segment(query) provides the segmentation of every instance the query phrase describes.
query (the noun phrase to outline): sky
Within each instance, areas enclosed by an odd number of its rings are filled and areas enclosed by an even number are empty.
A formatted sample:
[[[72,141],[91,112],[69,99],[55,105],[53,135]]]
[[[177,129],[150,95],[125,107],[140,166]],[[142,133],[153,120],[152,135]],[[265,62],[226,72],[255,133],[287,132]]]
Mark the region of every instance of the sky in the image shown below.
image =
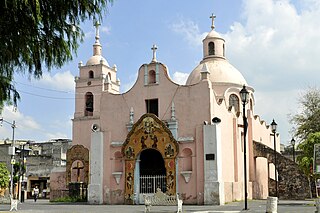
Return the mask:
[[[320,0],[207,0],[195,1],[177,0],[173,1],[165,0],[138,0],[134,1],[114,0],[113,4],[108,6],[108,10],[100,27],[100,41],[103,47],[103,55],[111,66],[116,63],[118,70],[117,76],[121,82],[120,90],[124,92],[131,88],[137,77],[137,71],[142,64],[151,62],[152,56],[151,48],[154,43],[158,46],[157,55],[157,60],[167,65],[172,79],[177,83],[184,84],[190,72],[198,65],[202,58],[202,40],[211,29],[211,21],[210,17],[212,13],[216,15],[215,23],[216,29],[226,40],[226,56],[229,62],[241,72],[249,85],[255,89],[255,113],[269,125],[273,118],[277,122],[282,144],[288,144],[292,137],[292,126],[287,115],[299,113],[298,99],[309,88],[319,85],[320,81],[319,69],[320,43],[320,29],[319,25],[320,15]],[[42,141],[59,138],[72,138],[72,120],[75,106],[74,77],[79,75],[78,64],[81,60],[84,64],[92,55],[92,47],[94,43],[95,29],[91,20],[80,25],[86,35],[84,41],[80,46],[74,59],[61,68],[45,72],[42,79],[37,80],[27,75],[15,75],[15,85],[20,93],[21,99],[16,109],[11,106],[6,106],[3,111],[1,117],[10,122],[16,121],[15,139]],[[12,130],[10,125],[3,123],[0,129],[0,139],[12,138]]]

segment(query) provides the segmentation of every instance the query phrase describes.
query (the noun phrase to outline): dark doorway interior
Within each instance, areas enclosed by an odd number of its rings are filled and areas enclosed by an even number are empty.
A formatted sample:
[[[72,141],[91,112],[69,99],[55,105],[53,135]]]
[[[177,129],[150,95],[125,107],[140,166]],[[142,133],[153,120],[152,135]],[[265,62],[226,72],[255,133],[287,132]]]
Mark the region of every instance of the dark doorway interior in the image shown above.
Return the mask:
[[[160,152],[156,150],[152,149],[147,149],[143,151],[142,150],[140,157],[140,175],[166,175],[166,171],[163,158]]]
[[[140,193],[146,193],[144,194],[152,193],[156,193],[159,188],[162,192],[166,192],[166,171],[164,163],[164,161],[160,152],[156,150],[152,149],[147,149],[143,151],[142,150],[140,157]]]

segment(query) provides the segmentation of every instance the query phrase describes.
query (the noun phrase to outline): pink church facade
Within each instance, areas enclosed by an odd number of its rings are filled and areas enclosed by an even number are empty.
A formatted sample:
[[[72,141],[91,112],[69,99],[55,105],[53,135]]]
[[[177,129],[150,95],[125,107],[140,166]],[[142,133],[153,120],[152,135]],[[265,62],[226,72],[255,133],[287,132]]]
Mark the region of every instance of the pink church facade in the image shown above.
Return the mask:
[[[167,66],[156,59],[156,48],[153,46],[153,56],[151,62],[142,65],[138,70],[138,77],[133,87],[125,93],[120,93],[120,81],[117,77],[117,66],[110,67],[103,55],[97,27],[96,41],[93,47],[93,55],[85,64],[79,63],[79,77],[76,77],[76,99],[73,123],[73,145],[80,144],[89,149],[90,155],[89,202],[111,204],[143,204],[142,194],[153,193],[158,187],[169,194],[179,193],[186,204],[223,204],[227,202],[244,199],[244,130],[241,99],[239,93],[244,84],[249,92],[249,100],[245,108],[248,121],[248,129],[246,138],[248,198],[263,199],[268,196],[268,179],[274,177],[274,166],[264,158],[255,158],[253,152],[253,141],[259,142],[273,148],[273,139],[271,128],[254,113],[255,100],[253,87],[249,86],[240,72],[227,61],[225,54],[225,40],[217,33],[212,25],[212,30],[203,41],[203,58],[190,74],[185,86],[177,84],[170,79]],[[277,137],[277,151],[280,147],[280,141]]]

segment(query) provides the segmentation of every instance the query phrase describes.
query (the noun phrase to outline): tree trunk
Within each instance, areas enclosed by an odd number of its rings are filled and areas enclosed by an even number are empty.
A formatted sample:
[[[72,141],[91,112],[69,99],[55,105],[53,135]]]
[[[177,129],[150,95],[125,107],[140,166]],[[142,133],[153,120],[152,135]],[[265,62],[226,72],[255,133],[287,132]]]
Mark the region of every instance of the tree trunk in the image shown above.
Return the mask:
[[[312,200],[312,187],[310,177],[308,177],[308,181],[310,190],[310,197]]]
[[[315,190],[316,198],[318,197],[318,192],[317,185],[317,181],[315,177],[314,182],[315,186]]]

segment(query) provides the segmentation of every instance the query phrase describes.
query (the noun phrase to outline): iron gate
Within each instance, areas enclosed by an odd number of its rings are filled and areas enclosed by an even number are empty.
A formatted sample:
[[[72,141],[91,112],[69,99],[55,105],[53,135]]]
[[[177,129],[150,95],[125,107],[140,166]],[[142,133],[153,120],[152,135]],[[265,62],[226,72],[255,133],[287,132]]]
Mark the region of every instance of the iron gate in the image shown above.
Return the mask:
[[[140,193],[145,194],[156,193],[158,187],[159,188],[160,188],[162,192],[166,192],[166,176],[164,175],[141,175],[140,178]]]

